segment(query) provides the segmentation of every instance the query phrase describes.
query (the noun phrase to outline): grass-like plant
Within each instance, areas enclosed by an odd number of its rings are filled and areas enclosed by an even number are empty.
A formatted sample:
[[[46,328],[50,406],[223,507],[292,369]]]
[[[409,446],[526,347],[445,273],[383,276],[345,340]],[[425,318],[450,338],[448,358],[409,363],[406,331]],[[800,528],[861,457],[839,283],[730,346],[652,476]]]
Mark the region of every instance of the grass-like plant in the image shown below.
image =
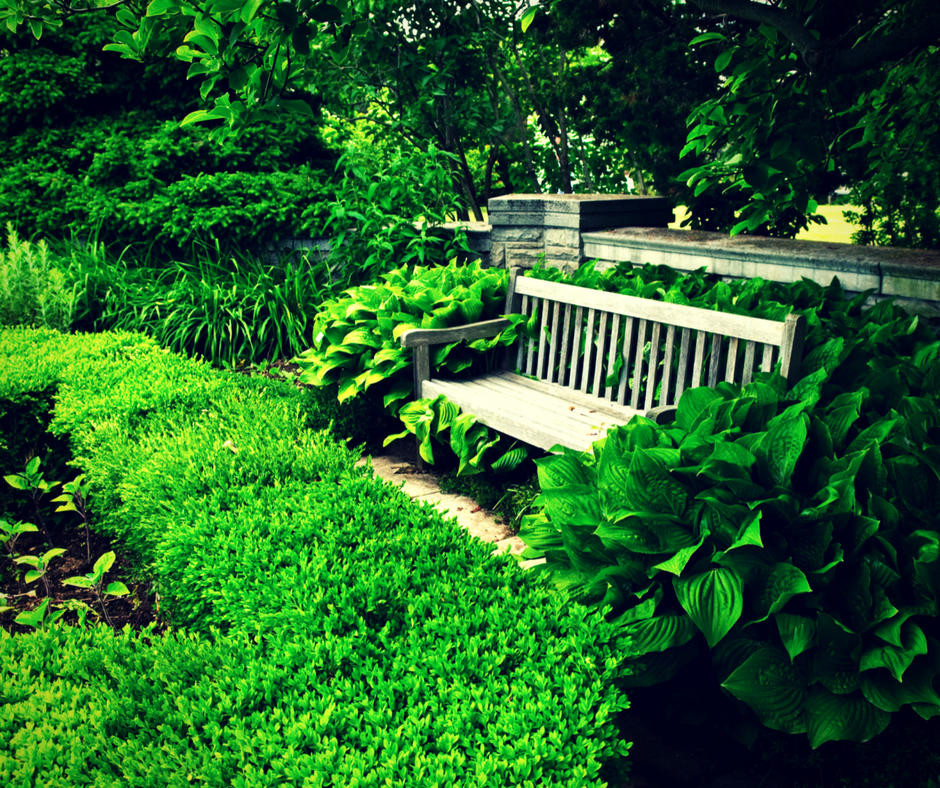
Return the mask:
[[[11,224],[7,223],[6,248],[0,247],[0,325],[24,324],[64,330],[71,328],[79,296],[79,285],[67,274],[68,260],[53,252],[45,241],[34,243],[21,239]]]
[[[133,251],[114,256],[96,246],[75,254],[72,272],[85,289],[78,316],[85,326],[98,330],[112,329],[147,332],[163,346],[175,351],[202,355],[212,363],[228,365],[296,355],[313,343],[313,319],[319,304],[333,291],[326,265],[304,257],[299,261],[269,263],[249,254],[223,258],[218,246],[195,248],[193,260],[164,262],[157,257],[135,258]]]

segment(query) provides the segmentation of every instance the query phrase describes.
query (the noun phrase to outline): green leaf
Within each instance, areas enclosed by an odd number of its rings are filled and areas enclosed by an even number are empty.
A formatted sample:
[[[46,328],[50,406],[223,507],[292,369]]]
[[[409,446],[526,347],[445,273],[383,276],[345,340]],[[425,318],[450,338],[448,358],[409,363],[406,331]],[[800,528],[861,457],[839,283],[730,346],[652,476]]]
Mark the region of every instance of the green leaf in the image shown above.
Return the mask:
[[[716,59],[714,64],[715,70],[718,73],[722,72],[730,63],[738,47],[733,46],[721,52]]]
[[[3,477],[9,485],[15,489],[25,491],[31,489],[31,487],[23,476],[19,475],[7,475]]]
[[[813,750],[828,741],[842,740],[865,742],[884,731],[891,719],[891,715],[875,706],[860,694],[838,695],[818,686],[812,689],[804,701],[806,725],[806,730]]]
[[[791,661],[815,644],[816,623],[812,619],[802,616],[786,613],[776,613],[775,618],[779,634]]]
[[[803,671],[792,664],[786,655],[774,648],[764,648],[755,652],[721,684],[753,710],[762,724],[772,729],[792,734],[805,732],[806,728],[804,719],[803,704],[807,694],[807,678]]]
[[[71,578],[63,579],[62,584],[84,588],[93,588],[95,584],[91,578],[87,576],[77,576]]]
[[[695,658],[699,650],[692,641],[684,646],[668,649],[663,652],[651,652],[640,657],[629,659],[630,674],[622,677],[617,682],[628,688],[653,686],[667,681],[675,676],[678,672]]]
[[[774,484],[787,487],[806,442],[808,432],[806,419],[801,415],[795,418],[772,424],[758,454],[759,460],[763,460],[763,467],[769,478]]]
[[[565,487],[543,490],[541,498],[552,521],[559,524],[596,526],[604,520],[595,488],[588,485],[569,485]]]
[[[631,638],[631,647],[640,654],[664,651],[671,648],[684,645],[692,639],[698,631],[691,619],[686,616],[678,614],[666,614],[666,615],[645,619],[629,625],[624,630]]]
[[[534,6],[529,8],[522,17],[520,21],[522,32],[525,33],[531,24],[538,10],[538,6]]]
[[[928,650],[927,639],[922,629],[913,621],[906,621],[902,627],[902,646],[898,647],[890,645],[879,645],[868,649],[861,655],[860,670],[865,671],[881,667],[887,668],[896,681],[902,682],[905,672],[910,666],[916,656],[926,654]]]
[[[869,671],[864,674],[862,680],[862,690],[865,697],[877,707],[889,712],[898,712],[903,705],[919,703],[940,707],[940,698],[933,686],[935,678],[940,671],[940,642],[932,638],[928,638],[928,653],[924,656],[919,656],[905,672],[903,683],[883,671]]]
[[[721,395],[713,389],[705,387],[699,387],[688,389],[683,393],[677,406],[676,423],[687,432],[691,432],[712,403],[723,399]]]
[[[539,484],[543,491],[554,488],[563,487],[570,484],[579,485],[588,483],[589,479],[582,465],[575,459],[568,455],[560,455],[544,458],[536,461]]]
[[[626,493],[635,510],[679,516],[686,510],[689,494],[685,486],[670,475],[663,462],[657,460],[653,450],[634,451],[630,465],[626,485]]]
[[[722,33],[716,32],[707,32],[692,39],[689,43],[690,46],[711,41],[723,41],[727,39]]]
[[[743,580],[734,569],[724,567],[718,567],[702,574],[687,578],[673,577],[673,584],[679,603],[703,633],[710,648],[714,647],[732,628],[741,616],[743,609]]]
[[[119,581],[116,581],[111,583],[105,588],[104,593],[108,595],[119,596],[125,596],[131,593],[125,584]]]
[[[805,575],[796,567],[788,563],[777,563],[760,574],[752,603],[755,612],[759,617],[753,623],[766,620],[769,616],[779,612],[791,598],[799,594],[809,593],[813,590],[810,586]]]

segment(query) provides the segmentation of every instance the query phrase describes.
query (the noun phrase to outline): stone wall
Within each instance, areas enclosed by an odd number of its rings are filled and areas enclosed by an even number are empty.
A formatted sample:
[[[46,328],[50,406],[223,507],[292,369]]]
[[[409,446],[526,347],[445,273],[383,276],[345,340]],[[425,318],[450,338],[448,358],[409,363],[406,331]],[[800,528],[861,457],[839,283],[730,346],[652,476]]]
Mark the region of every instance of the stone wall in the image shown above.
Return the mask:
[[[825,286],[836,276],[849,293],[873,290],[871,302],[891,297],[910,312],[922,316],[936,327],[940,326],[940,252],[743,236],[730,237],[726,234],[667,229],[673,215],[665,198],[618,195],[510,195],[489,200],[489,224],[468,224],[468,241],[473,254],[489,265],[533,267],[541,258],[550,266],[574,269],[587,260],[596,260],[600,269],[626,262],[636,265],[665,264],[680,271],[703,269],[730,278],[761,278],[781,282],[799,281],[803,276]]]

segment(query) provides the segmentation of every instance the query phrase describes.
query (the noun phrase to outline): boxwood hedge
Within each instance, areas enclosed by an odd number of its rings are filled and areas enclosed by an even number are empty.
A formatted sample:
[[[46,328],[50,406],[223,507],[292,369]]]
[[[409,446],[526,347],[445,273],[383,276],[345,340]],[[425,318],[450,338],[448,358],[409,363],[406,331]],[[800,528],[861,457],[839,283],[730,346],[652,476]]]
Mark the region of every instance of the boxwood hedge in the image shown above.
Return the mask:
[[[56,626],[23,637],[0,633],[0,782],[7,785],[96,786],[450,785],[599,786],[615,770],[625,768],[628,745],[617,736],[616,714],[628,704],[618,684],[628,671],[629,642],[595,612],[573,605],[507,556],[490,556],[491,547],[469,538],[436,511],[371,477],[326,431],[314,432],[303,394],[275,381],[251,382],[163,352],[150,341],[133,335],[73,337],[19,329],[0,333],[0,369],[36,369],[32,374],[0,373],[0,396],[5,401],[39,385],[55,387],[52,430],[68,439],[76,464],[92,484],[95,522],[132,549],[153,579],[171,628],[166,632]]]

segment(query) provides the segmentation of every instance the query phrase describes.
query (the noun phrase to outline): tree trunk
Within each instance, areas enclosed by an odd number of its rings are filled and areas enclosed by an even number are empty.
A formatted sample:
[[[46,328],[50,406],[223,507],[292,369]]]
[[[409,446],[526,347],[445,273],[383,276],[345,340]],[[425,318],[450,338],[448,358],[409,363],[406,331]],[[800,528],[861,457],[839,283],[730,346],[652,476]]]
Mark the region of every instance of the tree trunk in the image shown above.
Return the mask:
[[[639,190],[640,194],[646,196],[648,193],[640,166],[633,150],[630,150],[630,155],[633,166],[633,170]]]

